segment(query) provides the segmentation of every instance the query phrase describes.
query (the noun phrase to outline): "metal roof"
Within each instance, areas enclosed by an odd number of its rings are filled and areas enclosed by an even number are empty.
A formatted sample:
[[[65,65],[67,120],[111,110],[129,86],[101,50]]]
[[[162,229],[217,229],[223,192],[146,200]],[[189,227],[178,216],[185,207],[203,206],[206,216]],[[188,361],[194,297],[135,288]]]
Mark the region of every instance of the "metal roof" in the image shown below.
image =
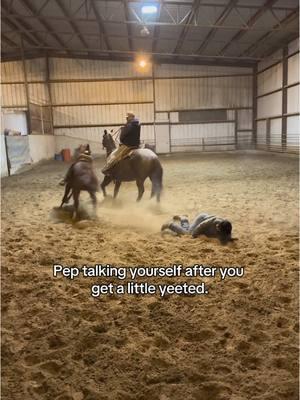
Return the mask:
[[[298,20],[299,16],[299,0],[159,0],[147,1],[111,0],[107,1],[99,0],[2,0],[2,29],[1,33],[2,45],[2,60],[44,56],[98,58],[103,59],[126,60],[134,58],[137,53],[149,53],[156,62],[189,63],[207,63],[229,65],[251,66],[291,40],[299,36]],[[146,16],[142,14],[141,7],[146,4],[156,4],[157,14]]]

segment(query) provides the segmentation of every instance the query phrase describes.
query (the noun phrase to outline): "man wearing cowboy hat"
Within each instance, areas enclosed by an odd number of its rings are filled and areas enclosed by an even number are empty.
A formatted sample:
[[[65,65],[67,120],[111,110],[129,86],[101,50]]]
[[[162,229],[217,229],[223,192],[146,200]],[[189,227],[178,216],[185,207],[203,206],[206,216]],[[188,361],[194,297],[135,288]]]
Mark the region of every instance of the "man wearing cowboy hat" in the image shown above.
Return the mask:
[[[118,148],[114,151],[111,154],[108,158],[106,166],[101,170],[105,175],[109,175],[109,172],[112,167],[127,156],[131,150],[139,147],[140,143],[140,129],[141,129],[139,121],[135,116],[133,112],[127,112],[126,116],[127,124],[121,128],[120,139],[120,144]]]

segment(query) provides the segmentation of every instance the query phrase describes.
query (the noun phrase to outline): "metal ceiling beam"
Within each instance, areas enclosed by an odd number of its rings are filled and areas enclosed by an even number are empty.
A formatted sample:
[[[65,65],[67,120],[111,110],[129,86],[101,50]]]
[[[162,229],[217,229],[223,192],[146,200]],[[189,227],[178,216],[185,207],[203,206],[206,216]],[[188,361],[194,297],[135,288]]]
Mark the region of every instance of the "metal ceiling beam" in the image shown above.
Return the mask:
[[[201,0],[194,0],[194,2],[190,12],[190,14],[187,21],[187,25],[189,25],[192,24],[196,17],[198,11],[201,4]],[[186,26],[182,29],[182,31],[180,35],[176,46],[173,52],[176,53],[181,51],[182,47],[183,44],[189,29],[189,28],[190,27]]]
[[[254,27],[250,28],[247,26],[220,25],[216,24],[199,24],[196,20],[190,24],[186,24],[182,22],[177,23],[175,22],[148,21],[132,20],[121,20],[119,21],[107,19],[102,19],[103,23],[108,23],[118,25],[122,24],[126,25],[149,26],[155,26],[159,27],[163,26],[170,27],[174,27],[205,28],[224,30],[236,30],[264,32],[270,29],[264,27]],[[51,16],[30,15],[22,15],[15,13],[5,13],[5,16],[8,17],[18,18],[24,20],[29,19],[34,19],[52,21],[59,22],[57,21],[67,22],[94,23],[98,23],[97,19],[92,19],[80,18],[74,19],[70,17],[64,16],[60,16],[55,17]],[[274,31],[282,31],[282,29],[279,25]],[[295,32],[297,31],[294,29],[289,29],[286,31]],[[78,31],[81,35],[83,33]],[[203,5],[201,2],[201,6]]]
[[[1,35],[1,40],[7,44],[8,46],[13,47],[20,48],[20,46],[15,42],[9,38],[3,33]]]
[[[193,4],[193,0],[187,1],[162,0],[157,0],[156,3],[160,4],[164,3],[165,5],[184,6],[192,6]],[[256,10],[261,7],[256,5],[251,4],[251,0],[247,0],[250,2],[247,4],[237,4],[238,8],[251,9],[256,9]],[[223,8],[224,4],[216,2],[207,2],[203,1],[202,5],[207,7],[211,7],[215,8],[216,7]],[[293,10],[294,7],[282,6],[276,6],[272,9],[279,10]],[[141,3],[141,0],[130,0],[130,3]],[[107,0],[107,2],[113,3],[120,2],[120,0]],[[103,0],[94,0],[97,2],[103,2]]]
[[[57,4],[60,8],[65,16],[66,17],[67,17],[72,28],[75,33],[77,33],[78,36],[82,44],[87,48],[86,51],[88,51],[89,46],[82,35],[73,19],[71,17],[68,10],[67,10],[65,6],[62,2],[61,0],[55,0]]]
[[[159,39],[160,31],[160,26],[156,25],[154,28],[153,37],[152,48],[152,52],[155,52],[156,50],[157,44]],[[156,20],[158,22],[160,21],[160,17],[163,3],[164,0],[162,0],[160,6],[159,4],[159,8]]]
[[[260,17],[274,5],[277,1],[278,0],[267,0],[263,6],[246,22],[246,25],[250,28],[255,24]],[[223,55],[228,48],[228,47],[232,45],[232,43],[237,41],[241,39],[247,31],[243,30],[239,30],[224,47],[220,50],[219,55]]]
[[[107,35],[105,27],[101,16],[99,13],[97,8],[96,7],[94,0],[91,0],[91,5],[97,20],[100,33],[101,33],[104,39],[105,44],[107,49],[110,50],[112,49],[108,39],[108,35]]]
[[[145,54],[156,56],[162,56],[173,57],[174,59],[179,57],[189,59],[206,59],[208,58],[218,60],[224,59],[234,61],[241,61],[256,62],[261,60],[261,58],[253,57],[243,57],[243,58],[232,56],[228,57],[222,56],[209,56],[197,54],[167,53],[158,53],[160,52],[152,53],[149,52]],[[134,56],[136,53],[133,51],[108,50],[102,50],[98,48],[91,48],[88,50],[92,53],[106,55],[110,54],[125,55],[129,55]],[[43,48],[43,50],[48,51],[62,51],[61,47],[52,46],[48,46]],[[79,48],[75,50],[74,49],[73,53],[77,52],[78,53],[86,53],[86,48]],[[38,46],[33,46],[25,49],[26,51],[30,51],[37,50]]]
[[[61,48],[65,48],[65,44],[64,43],[60,38],[53,30],[50,24],[47,22],[46,17],[40,15],[39,18],[40,21],[44,26],[47,30],[47,32],[63,47]],[[25,6],[32,14],[33,16],[38,14],[39,12],[39,10],[26,0],[21,0],[21,1]]]
[[[41,46],[45,45],[45,42],[38,37],[33,35],[27,32],[31,29],[31,28],[30,24],[29,26],[25,21],[23,21],[21,17],[11,17],[7,14],[9,14],[9,10],[16,14],[15,10],[14,9],[11,4],[9,5],[6,0],[2,0],[1,5],[3,10],[1,18],[5,23],[21,35],[27,42],[32,44],[33,43],[37,44]]]
[[[252,53],[254,49],[257,49],[259,45],[267,40],[273,33],[273,31],[270,31],[265,34],[257,41],[251,45],[238,56],[244,57]],[[273,28],[279,26],[283,27],[288,24],[294,19],[299,16],[299,7],[296,9],[286,17],[279,23],[273,26]]]
[[[222,24],[228,16],[234,7],[235,7],[238,0],[230,0],[229,2],[215,23],[215,25],[220,26],[222,26]],[[217,31],[217,27],[210,30],[210,31],[202,42],[198,49],[197,49],[196,53],[199,54],[206,48],[210,40],[213,38]]]
[[[128,25],[127,26],[128,42],[130,51],[134,50],[133,49],[133,43],[131,38],[132,36],[132,32],[131,27],[132,26]],[[123,0],[123,3],[125,15],[126,20],[130,21],[129,20],[130,18],[129,12],[129,8],[127,0]]]

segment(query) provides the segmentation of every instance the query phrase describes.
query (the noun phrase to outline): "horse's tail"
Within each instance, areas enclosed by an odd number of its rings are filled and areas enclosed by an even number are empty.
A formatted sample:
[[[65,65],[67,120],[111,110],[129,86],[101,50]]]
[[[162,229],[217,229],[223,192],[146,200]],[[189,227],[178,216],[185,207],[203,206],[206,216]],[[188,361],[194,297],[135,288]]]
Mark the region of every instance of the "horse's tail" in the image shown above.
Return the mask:
[[[160,162],[158,158],[154,159],[152,174],[151,172],[150,178],[152,183],[151,198],[155,195],[158,203],[160,200],[160,196],[162,192],[163,187],[162,184],[163,173],[163,169]]]

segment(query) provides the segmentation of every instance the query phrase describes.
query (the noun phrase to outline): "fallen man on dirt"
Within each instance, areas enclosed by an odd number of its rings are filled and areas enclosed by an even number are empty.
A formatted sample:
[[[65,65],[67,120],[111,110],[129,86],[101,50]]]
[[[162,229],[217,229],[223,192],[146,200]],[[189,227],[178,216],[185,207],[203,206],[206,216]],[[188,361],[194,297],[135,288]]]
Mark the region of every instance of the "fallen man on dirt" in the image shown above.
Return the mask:
[[[227,220],[216,216],[205,213],[198,214],[190,225],[187,215],[178,215],[174,216],[171,222],[162,225],[161,230],[164,233],[169,231],[174,232],[178,235],[190,235],[195,238],[201,235],[204,235],[208,237],[217,238],[223,244],[236,240],[231,237],[232,227],[231,223]]]

